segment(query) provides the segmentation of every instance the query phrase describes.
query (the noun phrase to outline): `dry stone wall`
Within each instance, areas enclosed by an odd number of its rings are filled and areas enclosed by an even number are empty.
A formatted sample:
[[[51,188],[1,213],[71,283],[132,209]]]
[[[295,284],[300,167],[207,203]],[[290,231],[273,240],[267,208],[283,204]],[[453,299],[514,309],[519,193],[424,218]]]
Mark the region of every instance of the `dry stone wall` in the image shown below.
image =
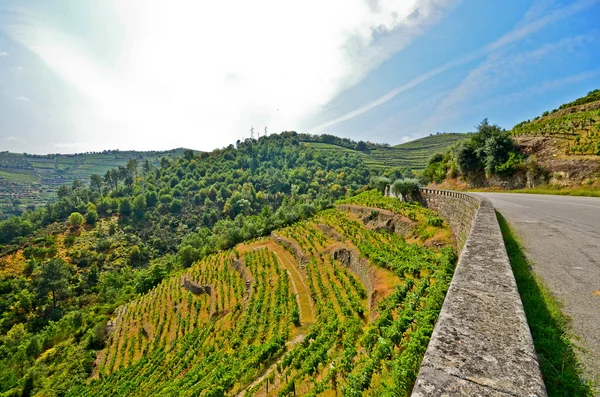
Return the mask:
[[[420,200],[423,205],[437,211],[449,224],[457,238],[460,254],[455,272],[421,366],[415,386],[412,393],[412,397],[439,396],[512,396],[543,397],[547,396],[530,332],[492,203],[487,199],[471,194],[421,188]]]

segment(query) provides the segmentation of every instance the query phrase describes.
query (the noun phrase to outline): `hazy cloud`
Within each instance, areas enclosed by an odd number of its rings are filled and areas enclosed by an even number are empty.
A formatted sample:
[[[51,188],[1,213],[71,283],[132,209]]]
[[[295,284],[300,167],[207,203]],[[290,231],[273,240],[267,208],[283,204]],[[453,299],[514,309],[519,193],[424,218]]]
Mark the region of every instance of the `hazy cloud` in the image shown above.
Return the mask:
[[[23,139],[18,138],[13,136],[9,136],[4,139],[7,141],[17,143],[27,143],[27,141]]]
[[[98,0],[98,4],[116,9],[125,33],[120,44],[120,55],[110,68],[97,62],[94,50],[70,32],[53,25],[51,15],[38,15],[28,9],[17,7],[11,15],[18,15],[6,28],[11,37],[32,51],[86,100],[71,106],[71,118],[78,135],[85,134],[87,142],[98,148],[107,141],[118,142],[120,147],[141,149],[189,146],[200,149],[208,149],[227,144],[247,134],[251,126],[261,131],[266,124],[270,131],[293,129],[341,92],[359,82],[371,71],[440,19],[459,0],[366,0],[310,0],[294,3],[271,0],[220,2],[203,2],[160,0]]]
[[[30,102],[30,99],[26,97],[22,96],[20,96],[16,97],[17,100],[23,102]]]
[[[547,11],[547,2],[536,3],[532,8],[538,11],[544,9],[549,13],[541,16],[537,15],[537,19],[533,19],[533,12],[528,12],[520,23],[501,37],[478,50],[465,56],[446,63],[439,67],[427,72],[392,90],[380,97],[350,112],[321,124],[311,129],[311,132],[318,133],[329,127],[348,120],[365,113],[391,100],[401,93],[406,91],[442,73],[486,56],[511,44],[524,39],[532,34],[561,19],[566,18],[600,2],[600,0],[581,0],[571,4],[551,11]],[[435,114],[424,124],[427,129],[431,122],[439,118],[439,114]],[[451,92],[450,96],[457,95]],[[447,103],[441,107],[449,105]]]
[[[0,51],[0,57],[7,57],[9,54],[8,53],[4,51]]]
[[[437,107],[433,115],[423,123],[423,129],[431,128],[448,120],[458,117],[467,102],[477,101],[487,97],[490,91],[507,79],[515,79],[527,66],[540,61],[549,55],[558,53],[566,54],[582,46],[590,40],[588,36],[575,36],[552,43],[548,43],[534,50],[511,54],[502,53],[496,54],[492,53],[479,65],[470,72],[465,79],[446,96]]]

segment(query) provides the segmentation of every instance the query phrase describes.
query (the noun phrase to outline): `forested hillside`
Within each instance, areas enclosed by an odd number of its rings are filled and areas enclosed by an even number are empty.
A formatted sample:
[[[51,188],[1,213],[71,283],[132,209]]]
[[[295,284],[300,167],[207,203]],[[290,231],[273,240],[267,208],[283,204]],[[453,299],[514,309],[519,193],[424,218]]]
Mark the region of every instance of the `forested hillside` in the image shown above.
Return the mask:
[[[427,168],[423,173],[423,179],[429,182],[441,183],[445,180],[449,186],[460,185],[454,180],[458,177],[472,187],[491,186],[509,188],[535,187],[539,185],[600,186],[600,90],[594,90],[584,96],[534,118],[515,125],[512,130],[507,131],[484,120],[477,128],[478,131],[467,140],[457,143],[450,151],[440,153],[430,158]]]
[[[178,158],[162,158],[156,167],[149,162],[140,164],[134,159],[119,169],[112,169],[103,176],[93,174],[88,185],[77,180],[58,189],[56,202],[0,222],[0,393],[7,395],[62,395],[75,384],[81,384],[95,371],[101,377],[114,371],[122,365],[150,359],[172,343],[173,335],[182,336],[195,329],[189,322],[179,325],[180,331],[168,331],[170,340],[157,331],[137,327],[135,343],[129,341],[124,358],[96,359],[97,352],[113,344],[117,334],[112,333],[129,306],[120,306],[137,300],[172,274],[180,275],[193,264],[194,273],[188,273],[191,280],[208,280],[220,293],[229,283],[209,281],[221,276],[196,270],[207,264],[230,259],[225,252],[241,242],[269,234],[332,206],[334,202],[366,189],[374,176],[386,176],[391,180],[401,177],[406,169],[391,169],[375,175],[356,154],[348,153],[326,153],[302,145],[295,132],[244,141],[210,153],[186,152]],[[231,291],[226,300],[210,303],[216,312],[235,309],[235,293]],[[166,305],[151,321],[163,331],[176,322],[167,319]],[[419,218],[419,210],[415,208],[403,214],[416,222],[440,225],[431,215]],[[414,233],[426,241],[438,235],[424,225]],[[275,262],[267,263],[270,254],[260,254],[260,265],[275,270]],[[161,288],[168,288],[178,281],[170,277]],[[174,316],[179,318],[191,310],[188,297],[188,308]],[[266,337],[287,335],[268,330]],[[281,319],[279,332],[284,332],[287,320]],[[206,311],[200,299],[193,307]],[[230,273],[231,288],[240,293]],[[272,346],[279,355],[282,345]],[[174,299],[185,299],[178,291]],[[213,272],[211,265],[203,271]],[[252,278],[263,277],[261,271]],[[199,312],[197,322],[205,316]]]
[[[64,184],[69,184],[78,179],[87,181],[92,174],[104,175],[109,169],[125,166],[129,160],[134,159],[141,164],[147,161],[156,167],[161,157],[171,158],[182,156],[184,149],[177,149],[169,151],[153,152],[119,151],[107,151],[95,153],[34,155],[25,153],[0,152],[0,220],[13,215],[19,215],[25,211],[45,204],[53,200],[57,189]]]

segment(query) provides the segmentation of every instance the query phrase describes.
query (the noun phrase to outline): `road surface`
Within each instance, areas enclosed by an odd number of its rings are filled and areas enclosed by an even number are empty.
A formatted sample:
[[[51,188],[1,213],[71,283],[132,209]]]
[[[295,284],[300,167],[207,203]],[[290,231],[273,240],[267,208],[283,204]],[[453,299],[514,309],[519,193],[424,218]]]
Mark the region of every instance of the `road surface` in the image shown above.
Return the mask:
[[[564,304],[564,312],[572,318],[573,333],[581,339],[578,343],[586,352],[578,352],[586,377],[596,381],[600,380],[600,198],[544,195],[498,193],[476,193],[491,200],[496,208],[508,221],[520,238],[526,254],[532,265],[534,271]]]

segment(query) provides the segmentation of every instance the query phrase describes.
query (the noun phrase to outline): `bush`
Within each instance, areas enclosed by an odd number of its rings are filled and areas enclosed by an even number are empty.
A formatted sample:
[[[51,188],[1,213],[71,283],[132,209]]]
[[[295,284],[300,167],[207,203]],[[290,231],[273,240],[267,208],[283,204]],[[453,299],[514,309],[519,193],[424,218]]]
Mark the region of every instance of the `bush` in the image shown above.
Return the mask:
[[[84,219],[82,215],[78,212],[74,212],[69,215],[68,220],[69,224],[74,228],[78,227],[83,223]]]
[[[131,215],[132,210],[132,206],[131,201],[127,198],[125,198],[120,201],[119,206],[119,213],[124,216],[128,216]]]
[[[395,181],[392,186],[392,193],[396,195],[402,195],[402,197],[405,201],[409,201],[415,197],[419,190],[419,185],[417,179],[408,178],[406,179],[400,179]]]

